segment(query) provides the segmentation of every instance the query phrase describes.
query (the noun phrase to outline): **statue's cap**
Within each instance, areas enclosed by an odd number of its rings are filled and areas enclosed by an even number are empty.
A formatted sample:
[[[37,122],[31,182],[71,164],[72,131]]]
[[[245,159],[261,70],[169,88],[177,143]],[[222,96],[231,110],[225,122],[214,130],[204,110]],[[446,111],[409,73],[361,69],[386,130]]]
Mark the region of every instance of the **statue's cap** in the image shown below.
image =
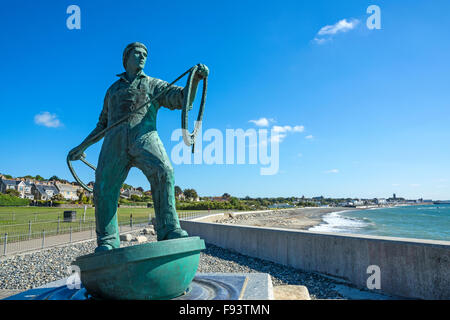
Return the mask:
[[[123,52],[123,64],[124,68],[126,68],[126,64],[128,57],[128,55],[132,49],[138,47],[143,48],[146,52],[148,55],[148,50],[146,46],[142,43],[138,42],[134,42],[127,45]]]

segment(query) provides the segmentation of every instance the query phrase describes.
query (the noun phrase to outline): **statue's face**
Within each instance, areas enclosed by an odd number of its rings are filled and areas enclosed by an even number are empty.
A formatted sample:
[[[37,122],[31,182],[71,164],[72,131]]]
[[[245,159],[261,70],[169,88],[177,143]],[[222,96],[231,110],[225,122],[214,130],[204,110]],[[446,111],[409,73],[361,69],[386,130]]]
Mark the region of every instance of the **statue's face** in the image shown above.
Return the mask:
[[[129,52],[127,63],[127,69],[130,70],[142,70],[145,66],[146,61],[147,57],[147,53],[146,53],[145,49],[138,47],[134,47],[130,53]]]

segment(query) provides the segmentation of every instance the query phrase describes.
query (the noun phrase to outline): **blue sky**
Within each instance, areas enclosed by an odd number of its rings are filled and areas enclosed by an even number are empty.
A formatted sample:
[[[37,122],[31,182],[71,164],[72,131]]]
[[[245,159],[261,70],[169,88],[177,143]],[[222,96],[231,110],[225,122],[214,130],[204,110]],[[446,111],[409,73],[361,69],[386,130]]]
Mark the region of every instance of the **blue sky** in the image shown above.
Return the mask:
[[[272,119],[269,126],[304,126],[304,132],[289,132],[280,145],[280,169],[277,175],[260,176],[260,165],[174,165],[176,184],[184,188],[193,187],[202,195],[220,195],[226,192],[236,196],[270,196],[389,197],[392,193],[409,198],[450,199],[450,149],[445,147],[450,139],[449,121],[450,117],[450,23],[448,17],[449,1],[301,1],[178,1],[162,2],[129,0],[125,2],[111,1],[22,1],[3,3],[0,18],[2,76],[0,80],[1,94],[2,133],[0,137],[0,172],[18,176],[29,174],[49,177],[53,175],[72,180],[65,163],[67,152],[80,143],[96,125],[106,90],[123,70],[121,58],[123,49],[129,42],[140,41],[150,48],[145,71],[148,75],[170,81],[196,63],[205,63],[210,69],[208,95],[203,129],[258,128],[249,120]],[[158,119],[158,131],[169,155],[176,142],[169,140],[172,130],[179,128],[181,112],[161,109]],[[81,10],[81,30],[69,30],[66,26],[67,6],[77,4]],[[378,5],[381,10],[381,30],[369,30],[366,25],[368,5]],[[132,169],[126,182],[149,189],[149,184],[139,169]],[[96,163],[100,148],[99,143],[87,150],[89,161]],[[94,179],[91,171],[76,163],[81,176],[87,181]]]

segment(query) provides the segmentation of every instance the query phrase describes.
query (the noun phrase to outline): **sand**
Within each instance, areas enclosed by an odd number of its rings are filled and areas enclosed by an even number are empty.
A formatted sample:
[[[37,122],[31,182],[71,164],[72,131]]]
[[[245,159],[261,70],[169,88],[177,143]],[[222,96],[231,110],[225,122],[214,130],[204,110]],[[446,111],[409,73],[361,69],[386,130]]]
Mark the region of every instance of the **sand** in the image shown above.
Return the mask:
[[[233,218],[229,218],[216,222],[224,223],[253,226],[282,228],[306,230],[323,222],[322,217],[326,214],[333,212],[337,212],[349,210],[355,210],[354,208],[338,207],[332,207],[328,208],[299,208],[273,211],[268,213],[261,213],[237,215]]]

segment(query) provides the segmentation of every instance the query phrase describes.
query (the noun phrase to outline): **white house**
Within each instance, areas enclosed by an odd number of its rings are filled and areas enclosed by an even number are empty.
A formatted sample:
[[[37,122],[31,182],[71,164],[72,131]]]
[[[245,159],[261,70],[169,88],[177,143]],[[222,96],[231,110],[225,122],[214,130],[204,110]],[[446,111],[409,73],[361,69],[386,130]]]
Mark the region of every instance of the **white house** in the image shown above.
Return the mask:
[[[77,192],[79,188],[70,184],[65,184],[57,182],[55,182],[55,185],[59,192],[63,197],[64,199],[69,200],[78,200],[79,198],[78,194]]]
[[[5,179],[1,179],[0,186],[0,192],[5,193],[6,193],[6,191],[10,189],[15,190],[19,192],[21,198],[25,198],[33,200],[34,199],[34,195],[32,193],[32,184],[30,181],[24,180]]]

